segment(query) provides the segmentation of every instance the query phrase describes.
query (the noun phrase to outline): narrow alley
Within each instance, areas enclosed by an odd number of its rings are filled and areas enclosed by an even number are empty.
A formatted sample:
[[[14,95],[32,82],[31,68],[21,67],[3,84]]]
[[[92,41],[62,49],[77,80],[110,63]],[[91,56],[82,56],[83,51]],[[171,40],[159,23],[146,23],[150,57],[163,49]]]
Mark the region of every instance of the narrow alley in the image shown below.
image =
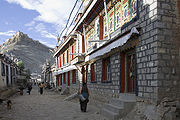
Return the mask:
[[[38,87],[34,86],[33,87],[31,95],[26,94],[24,90],[24,95],[21,96],[18,94],[10,98],[12,102],[12,109],[8,110],[6,106],[6,104],[1,104],[0,107],[0,119],[3,120],[104,120],[106,119],[99,115],[99,109],[91,105],[88,105],[87,111],[88,112],[84,113],[80,111],[79,103],[77,100],[73,100],[73,102],[69,101],[64,101],[65,96],[63,96],[57,93],[47,90],[44,91],[43,95],[40,95],[38,91]]]

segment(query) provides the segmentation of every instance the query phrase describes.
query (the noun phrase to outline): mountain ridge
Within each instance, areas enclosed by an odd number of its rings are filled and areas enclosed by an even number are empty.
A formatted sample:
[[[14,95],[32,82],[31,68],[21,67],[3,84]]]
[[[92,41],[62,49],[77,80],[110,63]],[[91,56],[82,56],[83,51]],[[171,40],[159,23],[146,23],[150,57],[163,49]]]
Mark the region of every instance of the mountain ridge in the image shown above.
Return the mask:
[[[15,58],[21,59],[24,62],[25,66],[26,69],[30,69],[31,73],[36,72],[41,73],[43,63],[44,64],[48,59],[52,64],[54,61],[53,55],[52,51],[53,49],[43,44],[36,40],[34,40],[27,35],[22,32],[18,31],[18,32],[5,42],[0,48],[1,53],[7,54],[15,56]]]

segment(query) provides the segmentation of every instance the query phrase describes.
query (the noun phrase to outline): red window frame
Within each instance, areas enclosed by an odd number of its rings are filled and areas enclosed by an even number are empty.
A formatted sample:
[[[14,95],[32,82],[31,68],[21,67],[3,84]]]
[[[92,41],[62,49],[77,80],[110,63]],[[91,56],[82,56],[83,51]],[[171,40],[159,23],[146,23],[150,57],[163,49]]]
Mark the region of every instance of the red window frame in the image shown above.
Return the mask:
[[[82,35],[82,53],[86,52],[85,51],[85,42],[84,35]]]
[[[103,40],[103,16],[101,16],[99,17],[99,21],[100,29],[99,40]]]
[[[108,65],[109,65],[110,68],[110,57],[109,59],[109,57],[102,60],[102,82],[106,82],[104,83],[109,82],[111,82],[111,71],[110,72],[110,76],[107,75],[109,74],[107,70],[108,70]],[[110,69],[109,67],[110,71],[111,69],[111,67]],[[107,78],[110,77],[110,79]]]
[[[74,46],[72,44],[72,59],[74,58],[74,54],[73,56],[74,50]]]
[[[95,82],[95,71],[94,64],[95,63],[91,64],[91,82]]]
[[[107,80],[107,61],[108,60],[104,59],[102,61],[102,82],[108,81]]]
[[[120,55],[121,59],[120,58],[121,62],[120,60],[121,66],[121,92],[124,93],[125,91],[125,53],[121,53]]]
[[[65,63],[65,53],[63,53],[63,67]]]
[[[60,63],[60,67],[62,67],[61,60],[61,54],[59,57],[60,61],[59,59]]]
[[[65,51],[67,52],[67,63],[69,63],[69,50]]]
[[[57,61],[57,68],[59,68],[59,65],[58,56],[56,57]]]

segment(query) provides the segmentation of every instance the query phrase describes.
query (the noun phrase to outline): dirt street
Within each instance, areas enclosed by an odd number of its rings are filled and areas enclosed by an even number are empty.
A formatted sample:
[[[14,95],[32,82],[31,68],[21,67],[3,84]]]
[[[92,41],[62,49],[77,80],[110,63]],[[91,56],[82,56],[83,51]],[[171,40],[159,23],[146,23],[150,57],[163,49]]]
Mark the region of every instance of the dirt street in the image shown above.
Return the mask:
[[[1,104],[0,107],[0,120],[107,120],[103,117],[99,115],[99,109],[92,105],[88,104],[87,112],[85,113],[81,112],[80,109],[79,102],[74,100],[73,101],[64,101],[62,100],[66,97],[61,95],[54,92],[48,91],[44,91],[43,95],[40,95],[38,91],[38,87],[33,87],[32,92],[31,90],[31,95],[26,94],[26,89],[23,96],[17,95],[16,95],[10,98],[12,102],[12,109],[8,110],[6,106],[6,103]]]

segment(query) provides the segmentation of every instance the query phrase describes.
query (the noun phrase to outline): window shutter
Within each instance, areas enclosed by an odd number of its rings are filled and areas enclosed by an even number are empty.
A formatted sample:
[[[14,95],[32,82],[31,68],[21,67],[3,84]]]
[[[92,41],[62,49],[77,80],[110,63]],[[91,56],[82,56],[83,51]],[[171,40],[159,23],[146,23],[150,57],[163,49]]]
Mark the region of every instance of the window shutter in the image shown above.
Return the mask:
[[[95,73],[94,68],[94,64],[91,64],[91,82],[94,82],[95,80]]]
[[[98,17],[101,19],[99,19],[100,25],[100,31],[99,40],[103,40],[103,16]]]
[[[121,60],[121,93],[124,93],[125,91],[125,54],[123,53],[120,54]]]
[[[59,56],[60,62],[60,67],[62,67],[61,60],[61,55]]]
[[[84,35],[82,35],[82,53],[86,52],[85,51],[85,44]]]
[[[56,59],[57,64],[57,68],[59,68],[59,65],[58,56],[56,57],[57,61]]]
[[[74,46],[72,44],[72,52],[73,54],[74,52]],[[72,60],[74,57],[74,55],[72,54]]]
[[[102,80],[103,82],[107,80],[107,60],[105,59],[101,62],[103,62],[102,65]]]
[[[65,52],[63,55],[63,67],[65,63]]]

